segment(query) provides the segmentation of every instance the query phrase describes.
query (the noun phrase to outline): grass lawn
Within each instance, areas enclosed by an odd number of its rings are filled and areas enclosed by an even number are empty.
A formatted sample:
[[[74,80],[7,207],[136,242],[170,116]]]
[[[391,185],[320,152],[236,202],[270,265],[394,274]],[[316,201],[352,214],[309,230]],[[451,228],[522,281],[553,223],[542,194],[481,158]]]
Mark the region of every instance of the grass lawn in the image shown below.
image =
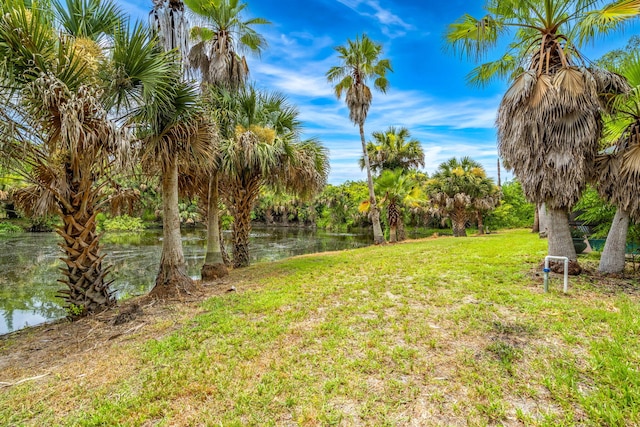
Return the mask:
[[[68,323],[58,327],[70,337],[62,356],[34,364],[41,346],[49,345],[44,327],[0,340],[0,381],[13,384],[0,388],[0,425],[103,425],[342,426],[559,425],[627,426],[640,424],[640,289],[634,279],[606,280],[590,275],[570,278],[569,295],[562,294],[562,276],[552,276],[551,293],[543,294],[541,269],[536,268],[546,254],[546,242],[525,230],[463,239],[441,238],[295,258],[235,271],[218,288],[236,287],[236,292],[221,292],[197,302],[150,304],[144,315],[123,326],[119,334],[98,339],[97,330],[111,326],[91,319],[81,334]],[[41,376],[15,385],[18,379]]]

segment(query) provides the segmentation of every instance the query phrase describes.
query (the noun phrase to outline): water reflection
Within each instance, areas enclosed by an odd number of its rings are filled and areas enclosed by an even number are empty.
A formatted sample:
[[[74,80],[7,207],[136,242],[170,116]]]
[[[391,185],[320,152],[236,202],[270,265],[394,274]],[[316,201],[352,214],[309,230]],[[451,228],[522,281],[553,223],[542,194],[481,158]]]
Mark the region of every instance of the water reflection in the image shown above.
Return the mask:
[[[58,283],[61,253],[57,243],[61,240],[55,233],[22,233],[9,235],[0,235],[0,305],[0,334],[63,317],[65,313],[55,295],[63,285]],[[161,253],[161,230],[152,230],[137,234],[125,233],[111,234],[103,236],[103,251],[108,253],[106,262],[113,265],[111,278],[115,280],[113,287],[118,298],[143,294],[149,291],[154,282]],[[368,234],[330,233],[305,229],[287,228],[255,228],[251,234],[250,247],[252,262],[267,262],[302,254],[355,248],[371,244],[372,240]],[[185,230],[183,234],[183,246],[189,275],[197,278],[204,259],[206,245],[206,234],[204,230]],[[230,234],[225,233],[226,247],[231,251]]]

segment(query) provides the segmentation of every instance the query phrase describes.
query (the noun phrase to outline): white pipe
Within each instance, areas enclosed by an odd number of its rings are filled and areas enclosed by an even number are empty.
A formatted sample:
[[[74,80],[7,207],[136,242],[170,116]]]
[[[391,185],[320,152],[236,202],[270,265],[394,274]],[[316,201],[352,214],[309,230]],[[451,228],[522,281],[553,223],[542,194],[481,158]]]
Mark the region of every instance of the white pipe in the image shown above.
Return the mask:
[[[566,293],[568,292],[568,281],[569,261],[569,257],[559,256],[546,256],[544,263],[544,291],[548,293],[548,289],[549,273],[550,272],[549,265],[549,259],[560,260],[564,260],[564,279],[563,292]]]

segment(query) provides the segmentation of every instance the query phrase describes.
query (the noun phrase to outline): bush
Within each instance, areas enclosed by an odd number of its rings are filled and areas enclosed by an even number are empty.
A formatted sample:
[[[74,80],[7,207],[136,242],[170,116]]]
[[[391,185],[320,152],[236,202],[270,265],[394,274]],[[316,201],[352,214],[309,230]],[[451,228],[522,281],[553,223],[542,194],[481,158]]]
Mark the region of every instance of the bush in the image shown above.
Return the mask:
[[[535,213],[535,206],[527,201],[522,190],[520,183],[516,181],[505,182],[502,188],[503,197],[500,205],[487,215],[485,219],[485,225],[493,230],[504,228],[521,228],[532,227]]]
[[[131,217],[127,215],[123,215],[121,216],[117,216],[113,218],[105,219],[102,223],[101,229],[105,231],[140,231],[144,229],[144,227],[142,219],[135,217]]]
[[[23,232],[24,230],[20,227],[16,225],[6,222],[0,222],[0,234],[6,234],[10,233]]]

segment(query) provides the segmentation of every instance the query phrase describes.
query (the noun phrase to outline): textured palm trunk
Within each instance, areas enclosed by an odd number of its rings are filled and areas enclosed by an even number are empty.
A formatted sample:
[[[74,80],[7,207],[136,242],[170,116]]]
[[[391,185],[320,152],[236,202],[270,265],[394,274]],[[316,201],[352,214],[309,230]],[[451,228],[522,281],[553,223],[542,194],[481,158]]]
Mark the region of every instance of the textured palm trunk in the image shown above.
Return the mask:
[[[237,200],[237,205],[234,217],[233,234],[233,267],[238,268],[245,267],[250,265],[249,246],[249,237],[251,229],[251,200],[246,199]]]
[[[208,281],[223,277],[228,274],[228,270],[224,262],[221,249],[221,244],[219,220],[219,206],[218,174],[214,172],[210,174],[208,198],[207,245],[207,250],[205,258],[205,262],[201,270],[201,277],[203,281]]]
[[[611,228],[608,234],[598,269],[599,272],[606,273],[615,274],[624,272],[625,264],[626,241],[630,217],[628,212],[618,208],[614,217]]]
[[[406,240],[406,232],[404,227],[404,223],[402,219],[402,215],[399,216],[397,227],[397,237],[398,241],[402,241]]]
[[[458,210],[453,212],[450,216],[452,222],[453,234],[454,237],[467,237],[466,232],[466,225],[467,217],[466,213],[462,210]]]
[[[61,260],[67,265],[61,269],[65,278],[58,281],[67,285],[67,289],[59,290],[66,303],[65,307],[69,318],[74,319],[90,314],[100,312],[116,304],[109,287],[112,282],[105,279],[110,267],[103,268],[102,262],[105,255],[100,255],[99,235],[96,234],[96,211],[89,215],[82,205],[82,195],[76,192],[70,198],[72,211],[63,208],[63,227],[56,229],[57,233],[64,238],[64,244],[59,244],[66,255]]]
[[[547,238],[549,234],[550,229],[548,212],[545,203],[543,203],[538,206],[539,222],[539,238]]]
[[[548,255],[555,256],[561,256],[569,258],[570,262],[569,270],[569,274],[578,274],[582,271],[577,262],[577,256],[571,235],[569,226],[568,213],[566,209],[554,209],[546,208],[548,229]],[[553,271],[558,271],[562,263],[551,261]]]
[[[255,200],[259,193],[260,183],[258,179],[253,179],[248,182],[238,183],[232,186],[234,193],[231,198],[231,202],[234,220],[233,229],[233,267],[238,268],[245,267],[250,265],[249,245],[249,237],[251,229],[251,214]]]
[[[175,160],[163,170],[162,177],[163,221],[163,239],[160,266],[155,285],[149,295],[162,298],[191,292],[195,286],[191,278],[187,275],[181,239],[178,200],[178,166]]]
[[[395,203],[391,202],[388,207],[388,220],[390,232],[389,235],[389,241],[393,243],[398,241],[398,235],[397,235],[399,216],[398,206]]]
[[[361,123],[359,126],[364,161],[366,170],[370,201],[370,209],[373,226],[374,244],[384,244],[385,241],[380,221],[380,213],[376,201],[368,154],[366,148],[366,144],[363,124]]]
[[[484,230],[483,217],[481,212],[479,211],[476,212],[477,216],[478,234],[482,235],[483,233],[484,235]]]
[[[532,233],[539,233],[540,231],[540,217],[539,215],[540,205],[536,205],[536,207],[534,210],[534,222],[532,228]]]

